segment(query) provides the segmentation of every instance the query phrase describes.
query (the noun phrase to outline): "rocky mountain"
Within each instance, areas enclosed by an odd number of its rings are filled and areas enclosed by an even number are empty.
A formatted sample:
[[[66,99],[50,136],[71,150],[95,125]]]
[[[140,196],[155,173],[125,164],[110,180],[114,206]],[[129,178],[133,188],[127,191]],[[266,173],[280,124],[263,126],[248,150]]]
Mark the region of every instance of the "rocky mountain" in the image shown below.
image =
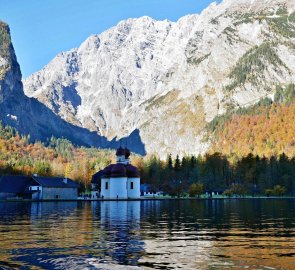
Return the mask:
[[[83,145],[112,148],[118,146],[119,142],[115,140],[109,141],[104,137],[99,135],[84,128],[73,125],[67,122],[54,113],[43,104],[36,99],[27,97],[23,91],[23,85],[21,79],[21,73],[11,41],[10,32],[8,25],[0,21],[0,107],[0,119],[5,125],[9,125],[16,128],[23,135],[29,134],[33,141],[38,140],[45,141],[53,136],[58,137],[63,137],[69,139],[79,145]],[[130,145],[141,154],[146,153],[137,132],[133,132],[128,138],[123,138],[123,141],[131,141]]]
[[[205,127],[215,116],[233,108],[246,106],[255,103],[262,97],[273,94],[277,85],[282,87],[295,81],[295,0],[224,0],[221,4],[213,3],[200,14],[185,16],[176,22],[164,21],[157,21],[147,17],[122,21],[116,26],[98,35],[91,35],[80,47],[59,54],[41,70],[24,80],[25,94],[41,102],[55,114],[75,126],[85,128],[111,140],[128,136],[136,130],[148,153],[156,152],[163,158],[167,153],[178,154],[197,154],[206,151],[211,143],[204,141]]]

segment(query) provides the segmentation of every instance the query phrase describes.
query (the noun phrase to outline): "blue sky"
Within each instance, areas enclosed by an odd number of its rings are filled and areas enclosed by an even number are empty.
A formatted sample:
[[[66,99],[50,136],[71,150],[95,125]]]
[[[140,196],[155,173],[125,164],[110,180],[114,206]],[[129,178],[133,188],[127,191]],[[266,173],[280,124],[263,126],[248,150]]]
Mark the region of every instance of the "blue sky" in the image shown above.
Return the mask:
[[[174,21],[187,14],[198,13],[215,0],[0,0],[0,19],[8,23],[10,27],[14,46],[22,72],[24,78],[36,71],[40,69],[61,51],[65,51],[79,46],[86,38],[92,34],[98,34],[115,25],[121,20],[129,18],[140,17],[146,15],[160,20],[167,19]]]

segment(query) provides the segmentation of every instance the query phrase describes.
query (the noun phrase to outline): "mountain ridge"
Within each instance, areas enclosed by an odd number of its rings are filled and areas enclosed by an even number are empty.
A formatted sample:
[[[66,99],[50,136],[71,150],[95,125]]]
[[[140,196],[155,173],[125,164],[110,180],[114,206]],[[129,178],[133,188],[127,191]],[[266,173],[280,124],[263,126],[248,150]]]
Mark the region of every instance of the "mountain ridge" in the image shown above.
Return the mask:
[[[94,132],[111,140],[113,138],[127,136],[134,130],[138,130],[148,153],[158,153],[162,158],[169,153],[182,155],[203,153],[208,150],[210,143],[203,141],[205,125],[216,116],[233,107],[245,106],[266,95],[273,95],[275,85],[294,83],[295,66],[293,46],[294,42],[293,32],[295,28],[293,18],[295,2],[282,0],[248,1],[242,0],[236,1],[226,0],[219,4],[212,4],[200,14],[184,16],[176,22],[160,21],[147,17],[122,21],[115,26],[98,35],[92,35],[76,49],[61,53],[43,69],[24,80],[26,94],[37,99],[66,121]]]

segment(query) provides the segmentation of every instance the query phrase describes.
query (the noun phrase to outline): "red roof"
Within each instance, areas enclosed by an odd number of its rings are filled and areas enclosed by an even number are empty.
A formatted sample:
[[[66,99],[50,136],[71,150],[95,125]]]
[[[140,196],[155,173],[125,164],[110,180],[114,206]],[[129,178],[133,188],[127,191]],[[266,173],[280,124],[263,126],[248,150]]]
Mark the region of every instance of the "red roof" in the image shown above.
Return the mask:
[[[130,164],[129,163],[126,167],[127,173],[126,173],[128,178],[136,178],[140,177],[140,174],[138,169],[134,166]]]
[[[112,164],[108,166],[103,170],[103,172],[102,177],[109,178],[111,177],[112,169],[115,165],[116,164]]]
[[[111,177],[126,177],[126,169],[124,164],[123,164],[117,163],[119,164],[114,165],[111,172]]]

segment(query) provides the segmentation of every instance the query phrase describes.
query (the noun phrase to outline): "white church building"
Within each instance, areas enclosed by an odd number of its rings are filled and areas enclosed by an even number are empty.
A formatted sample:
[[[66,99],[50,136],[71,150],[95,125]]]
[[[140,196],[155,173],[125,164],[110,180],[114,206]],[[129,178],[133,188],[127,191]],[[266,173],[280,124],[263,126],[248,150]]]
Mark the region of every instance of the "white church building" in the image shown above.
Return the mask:
[[[136,199],[140,198],[140,178],[138,169],[130,164],[130,160],[129,159],[130,153],[129,149],[120,147],[116,152],[117,160],[117,164],[112,164],[108,166],[94,175],[92,179],[92,188],[93,186],[92,198],[98,197],[99,193],[94,190],[97,190],[100,182],[100,197],[104,199]]]

